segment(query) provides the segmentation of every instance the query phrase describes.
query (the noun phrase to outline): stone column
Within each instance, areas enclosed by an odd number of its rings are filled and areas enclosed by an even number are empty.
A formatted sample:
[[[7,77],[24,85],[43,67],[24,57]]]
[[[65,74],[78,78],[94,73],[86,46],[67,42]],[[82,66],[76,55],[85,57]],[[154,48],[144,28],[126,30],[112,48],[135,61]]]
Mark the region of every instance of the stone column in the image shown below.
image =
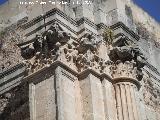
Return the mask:
[[[138,108],[138,104],[136,102],[135,93],[137,89],[138,91],[139,87],[139,82],[133,79],[129,78],[118,78],[114,79],[115,82],[114,86],[115,90],[116,106],[117,110],[117,114],[118,120],[140,120],[138,113],[139,112]]]

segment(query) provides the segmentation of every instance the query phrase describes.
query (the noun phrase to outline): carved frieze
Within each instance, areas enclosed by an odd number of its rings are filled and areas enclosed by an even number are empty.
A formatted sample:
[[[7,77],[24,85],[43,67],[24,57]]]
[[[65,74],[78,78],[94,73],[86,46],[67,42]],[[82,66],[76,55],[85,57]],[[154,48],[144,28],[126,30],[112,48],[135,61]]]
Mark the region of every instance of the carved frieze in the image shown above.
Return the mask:
[[[79,53],[83,54],[86,53],[87,50],[89,50],[93,52],[96,52],[97,48],[96,50],[97,46],[96,47],[97,44],[96,37],[93,36],[93,34],[87,33],[84,35],[85,36],[81,38],[79,42],[78,48],[77,48],[79,52]]]
[[[37,70],[46,66],[48,66],[56,60],[60,55],[62,51],[61,47],[65,45],[70,39],[70,34],[66,33],[57,23],[54,23],[49,29],[42,34],[39,35],[38,33],[36,36],[34,42],[31,43],[25,46],[22,46],[21,49],[21,54],[25,60],[24,61],[27,65],[28,70],[31,72],[33,72]]]
[[[98,72],[102,72],[105,68],[107,64],[107,63],[104,59],[99,57],[98,54],[98,46],[100,42],[99,43],[97,39],[92,33],[90,34],[91,33],[87,33],[77,42],[74,41],[72,44],[68,45],[68,48],[66,49],[65,50],[66,55],[66,59],[71,62],[73,62],[79,72],[84,71],[82,70],[90,68],[100,71]]]
[[[141,80],[143,75],[142,72],[141,68],[143,68],[145,64],[145,58],[138,47],[124,35],[115,38],[115,37],[113,33],[114,32],[109,29],[106,30],[103,35],[104,39],[100,40],[97,36],[92,33],[86,33],[83,37],[79,39],[73,40],[70,35],[62,29],[58,23],[54,23],[51,27],[42,34],[37,34],[33,42],[25,46],[21,47],[22,52],[21,53],[25,61],[24,61],[27,65],[27,67],[30,72],[34,72],[41,68],[50,66],[55,60],[58,60],[62,62],[67,63],[68,66],[74,68],[78,71],[80,72],[86,69],[92,68],[92,69],[96,70],[101,73],[109,70],[113,77],[114,76],[121,75],[131,77],[131,76],[138,79],[139,80]],[[104,56],[106,54],[107,56],[107,51],[109,48],[109,52],[108,55],[111,61],[107,59],[105,59],[106,57],[101,56],[102,58],[99,57],[99,46],[102,44],[106,44],[106,52],[104,52]],[[119,71],[115,69],[123,69],[124,66],[124,70],[118,70],[120,71],[124,71],[124,73],[118,73]],[[114,73],[114,71],[117,71],[118,72],[117,73]],[[126,68],[127,71],[125,71]],[[126,75],[124,75],[125,72]],[[134,73],[135,75],[132,74]]]

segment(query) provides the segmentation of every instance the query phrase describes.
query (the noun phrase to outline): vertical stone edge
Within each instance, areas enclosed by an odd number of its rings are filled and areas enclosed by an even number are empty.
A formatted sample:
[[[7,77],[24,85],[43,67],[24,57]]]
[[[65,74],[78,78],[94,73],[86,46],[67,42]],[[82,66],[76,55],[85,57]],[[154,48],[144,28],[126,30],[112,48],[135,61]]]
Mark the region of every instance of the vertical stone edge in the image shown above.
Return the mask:
[[[55,111],[59,113],[56,113],[57,117],[56,116],[57,120],[64,120],[62,113],[63,109],[62,111],[63,107],[61,103],[62,103],[62,93],[61,86],[61,82],[60,78],[61,68],[58,66],[55,70],[55,85],[56,89],[55,87],[56,91],[56,93],[57,97],[56,95],[57,99],[56,97],[57,101],[57,105],[56,106],[58,107],[56,108],[57,110]]]
[[[80,86],[82,93],[83,112],[83,120],[105,120],[105,110],[103,91],[103,87],[101,81],[101,79],[97,77],[90,73],[86,76],[86,77],[81,80],[80,81]]]
[[[36,115],[35,108],[35,98],[34,100],[35,92],[35,87],[34,83],[30,83],[29,86],[29,104],[30,108],[29,106],[30,110],[30,119],[32,120],[36,120],[36,116],[34,115]]]
[[[118,111],[116,111],[116,107],[115,103],[116,103],[114,96],[114,89],[113,84],[106,79],[104,78],[102,81],[103,93],[104,99],[104,103],[105,115],[105,119],[108,120],[116,120],[117,118],[118,117],[114,114]]]
[[[83,120],[82,117],[82,112],[83,108],[82,103],[82,98],[81,93],[79,80],[78,79],[75,81],[76,87],[76,111],[77,117],[76,115],[76,120]]]
[[[92,108],[93,110],[94,120],[105,120],[105,113],[104,102],[103,89],[101,79],[97,77],[92,74],[88,75],[90,76],[91,89],[92,97],[92,104],[93,108]],[[101,110],[101,112],[98,111]]]
[[[56,85],[55,85],[57,101],[57,120],[73,120],[77,119],[78,120],[82,120],[82,114],[78,114],[82,112],[81,108],[82,110],[80,102],[79,104],[81,98],[80,93],[79,82],[77,76],[72,73],[69,71],[59,66],[55,69],[55,81]]]

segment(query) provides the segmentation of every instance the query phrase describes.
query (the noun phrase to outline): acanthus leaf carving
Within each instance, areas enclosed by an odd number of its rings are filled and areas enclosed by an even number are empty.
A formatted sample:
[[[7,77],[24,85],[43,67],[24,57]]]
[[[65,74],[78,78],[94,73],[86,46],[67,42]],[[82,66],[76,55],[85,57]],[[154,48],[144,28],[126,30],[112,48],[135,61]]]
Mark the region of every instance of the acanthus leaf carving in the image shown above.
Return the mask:
[[[83,54],[89,49],[93,52],[97,51],[96,50],[97,40],[96,42],[96,37],[94,37],[92,33],[90,34],[91,33],[87,33],[84,35],[85,36],[81,38],[79,42],[78,48],[77,48],[80,54],[81,52]]]
[[[130,74],[134,74],[133,73],[136,75],[132,75],[134,79],[135,78],[139,80],[141,80],[143,77],[142,69],[145,65],[146,63],[146,59],[139,48],[139,46],[131,41],[129,41],[129,39],[124,36],[121,36],[112,41],[112,47],[110,47],[110,51],[108,55],[109,55],[110,60],[114,62],[115,63],[117,63],[117,61],[120,61],[122,65],[123,64],[121,69],[123,69],[123,66],[127,66],[125,67],[127,68],[121,71],[124,71],[124,74],[125,72],[125,70],[131,71],[130,72]],[[129,65],[125,63],[131,62],[130,63],[132,67],[132,69],[136,72],[133,72],[128,69],[131,69],[127,67]],[[125,74],[123,76],[126,76],[128,75],[128,78],[129,76],[132,77],[126,72],[126,75]],[[115,73],[120,75],[118,76],[121,76],[123,75],[117,72]],[[118,65],[119,67],[119,64],[115,64],[113,65]]]
[[[91,68],[97,70],[101,72],[105,69],[106,65],[107,62],[98,56],[97,52],[98,50],[98,45],[99,43],[97,39],[92,33],[90,34],[91,33],[87,33],[78,41],[80,42],[75,42],[75,41],[72,43],[67,45],[69,46],[65,49],[66,58],[68,62],[73,62],[79,72],[83,71],[83,70]]]
[[[64,46],[70,39],[70,34],[66,32],[62,29],[58,23],[54,23],[48,30],[41,34],[37,34],[33,42],[25,46],[22,46],[21,49],[21,54],[24,59],[26,59],[23,61],[27,64],[29,72],[33,72],[37,70],[46,66],[48,66],[56,60],[60,55],[62,51],[61,45],[62,46]]]

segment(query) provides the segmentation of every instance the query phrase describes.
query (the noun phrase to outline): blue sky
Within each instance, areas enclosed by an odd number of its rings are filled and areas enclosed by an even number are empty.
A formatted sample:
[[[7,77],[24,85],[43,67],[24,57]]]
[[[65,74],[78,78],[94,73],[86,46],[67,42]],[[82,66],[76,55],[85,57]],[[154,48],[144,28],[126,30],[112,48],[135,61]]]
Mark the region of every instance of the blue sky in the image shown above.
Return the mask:
[[[8,0],[0,0],[0,4],[2,4]]]
[[[160,22],[160,0],[133,0],[136,4],[142,8],[147,12],[155,19],[159,22]]]
[[[147,12],[155,19],[159,22],[160,22],[160,0],[133,0],[136,4],[142,8]],[[2,4],[6,1],[8,0],[0,0],[0,4]]]

